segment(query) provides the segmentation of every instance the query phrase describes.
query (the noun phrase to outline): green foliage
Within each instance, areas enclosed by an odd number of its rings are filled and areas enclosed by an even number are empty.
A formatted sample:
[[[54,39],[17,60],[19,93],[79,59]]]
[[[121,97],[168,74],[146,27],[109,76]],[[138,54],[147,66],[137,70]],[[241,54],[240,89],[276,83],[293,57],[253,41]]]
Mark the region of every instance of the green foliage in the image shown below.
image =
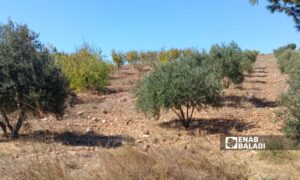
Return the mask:
[[[112,65],[108,64],[102,59],[101,54],[95,52],[87,47],[83,47],[76,52],[71,54],[59,54],[55,56],[57,66],[60,67],[65,74],[69,78],[71,88],[77,90],[90,89],[99,91],[104,89],[109,83],[109,75],[112,70]]]
[[[288,91],[284,94],[282,95],[281,100],[282,104],[288,109],[290,115],[285,125],[286,125],[284,130],[287,135],[293,136],[300,137],[300,58],[299,53],[298,51],[297,60],[291,61],[292,65],[289,71],[288,70],[289,79],[288,81],[289,87]]]
[[[130,51],[126,53],[126,58],[127,62],[131,64],[135,62],[139,61],[139,55],[137,51]]]
[[[216,69],[214,70],[219,72],[221,75],[223,81],[223,85],[226,87],[230,86],[229,85],[231,81],[235,84],[239,84],[243,82],[244,80],[243,70],[242,65],[242,61],[243,55],[242,51],[239,47],[235,42],[233,42],[228,45],[223,44],[221,45],[216,45],[212,46],[209,54],[212,61],[215,65]]]
[[[248,72],[246,73],[251,74],[255,71],[253,69],[253,65],[256,61],[256,60],[259,53],[260,52],[256,51],[245,50],[244,52],[243,50],[242,66],[243,71]]]
[[[220,93],[222,89],[217,76],[212,69],[209,68],[205,63],[201,63],[190,57],[183,57],[179,59],[165,64],[158,67],[137,84],[134,91],[137,98],[136,105],[137,109],[151,116],[159,117],[161,110],[173,110],[182,121],[183,125],[187,128],[192,117],[195,108],[200,108],[206,105],[217,105],[220,101]]]
[[[145,56],[143,57],[141,57],[142,62],[146,64],[147,65],[152,66],[150,67],[155,67],[159,64],[161,63],[158,60],[158,53],[155,51],[147,51],[146,53],[145,51]]]
[[[287,50],[295,50],[297,48],[296,44],[292,43],[290,44],[289,44],[285,46],[280,47],[274,50],[273,51],[273,52],[276,58],[277,57],[278,57]]]
[[[54,64],[52,57],[47,49],[42,45],[38,39],[38,35],[32,31],[25,25],[20,25],[10,21],[6,24],[0,26],[0,125],[5,134],[7,135],[6,128],[9,128],[12,137],[16,139],[27,112],[31,112],[35,115],[41,111],[54,113],[58,115],[63,115],[65,99],[68,93],[68,84],[66,79],[59,69]],[[11,125],[8,114],[14,112],[20,112],[15,125]]]
[[[300,0],[269,0],[269,5],[268,3],[267,9],[271,11],[271,13],[277,12],[284,13],[287,15],[292,17],[296,25],[297,30],[300,30],[300,10],[299,12],[300,6]],[[259,0],[249,0],[251,4],[258,4]]]
[[[286,50],[277,57],[277,60],[279,68],[282,73],[287,73],[291,67],[293,63],[292,64],[291,58],[293,54],[293,51],[289,49],[287,50]]]
[[[111,54],[113,62],[117,65],[118,68],[125,63],[125,55],[121,52],[117,52],[114,50],[112,50]]]

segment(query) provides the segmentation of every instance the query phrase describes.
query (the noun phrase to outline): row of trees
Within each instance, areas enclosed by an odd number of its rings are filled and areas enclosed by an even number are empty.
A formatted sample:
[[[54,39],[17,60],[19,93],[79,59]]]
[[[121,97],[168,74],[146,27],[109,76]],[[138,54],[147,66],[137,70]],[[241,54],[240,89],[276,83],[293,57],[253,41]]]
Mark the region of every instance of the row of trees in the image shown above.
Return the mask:
[[[86,45],[71,54],[59,53],[46,47],[39,41],[38,36],[25,25],[19,25],[9,20],[8,24],[0,25],[0,127],[6,136],[17,138],[20,129],[28,113],[35,115],[49,112],[61,117],[65,108],[65,100],[70,93],[71,89],[79,90],[86,89],[102,90],[109,84],[109,75],[112,71],[112,65],[104,61],[102,55]],[[131,64],[143,68],[144,64],[155,67],[153,72],[136,86],[136,93],[138,97],[137,106],[144,111],[157,115],[161,108],[179,110],[179,118],[187,120],[183,123],[187,128],[195,108],[206,105],[219,103],[220,90],[224,87],[228,87],[230,83],[238,84],[243,82],[243,64],[245,60],[254,63],[257,53],[250,51],[242,51],[235,42],[228,45],[214,45],[209,52],[203,52],[193,49],[173,49],[156,52],[152,51],[142,52],[130,51],[125,54],[113,51],[112,55],[115,62],[119,62],[118,67],[124,62],[124,58]],[[187,115],[183,114],[182,106],[186,106],[188,110]],[[9,115],[18,113],[18,117],[14,119]]]
[[[164,64],[168,62],[173,61],[181,57],[188,56],[197,56],[202,53],[205,54],[207,53],[204,51],[200,51],[196,49],[190,48],[184,49],[172,48],[168,50],[154,51],[131,51],[124,53],[121,51],[112,50],[111,56],[113,61],[118,68],[125,63],[132,64],[134,68],[138,70],[139,72],[143,71],[145,66],[155,67],[161,64]],[[227,71],[235,69],[243,70],[250,74],[254,71],[252,65],[255,62],[256,58],[259,53],[258,51],[253,51],[247,50],[243,51],[239,48],[237,44],[233,42],[227,48],[224,44],[222,45],[213,45],[210,50],[208,54],[213,59],[220,59],[220,56],[227,56],[228,53],[234,53],[236,54],[231,56],[234,57],[233,61],[239,61],[235,64],[242,67],[233,68]],[[223,72],[228,74],[229,77],[229,72]],[[223,65],[227,66],[226,65],[225,61]],[[233,51],[229,50],[233,48]]]
[[[176,59],[167,62],[157,67],[149,74],[146,77],[139,81],[135,87],[135,96],[137,97],[136,108],[140,111],[155,117],[159,117],[161,111],[172,110],[178,117],[181,121],[184,127],[188,128],[194,112],[196,109],[200,109],[210,105],[214,106],[220,104],[221,100],[221,92],[224,87],[227,88],[230,83],[238,84],[242,83],[244,79],[243,70],[243,61],[249,61],[249,63],[254,63],[258,54],[256,51],[242,51],[236,43],[233,42],[229,44],[214,45],[208,53],[204,51],[200,52],[195,50],[187,54],[180,54]]]
[[[275,55],[276,55],[281,72],[288,75],[288,80],[289,88],[286,93],[282,94],[281,98],[282,105],[286,107],[287,111],[286,116],[285,128],[284,130],[287,135],[300,138],[300,51],[296,49],[296,44],[289,44],[289,45],[281,47],[273,51]]]

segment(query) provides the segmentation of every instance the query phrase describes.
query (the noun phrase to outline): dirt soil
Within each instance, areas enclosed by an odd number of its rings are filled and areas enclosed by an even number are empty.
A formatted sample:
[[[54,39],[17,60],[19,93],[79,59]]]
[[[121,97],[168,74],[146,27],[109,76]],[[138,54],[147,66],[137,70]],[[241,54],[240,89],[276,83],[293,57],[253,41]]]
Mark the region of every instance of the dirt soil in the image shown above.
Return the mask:
[[[255,67],[255,72],[251,75],[247,76],[243,84],[224,90],[224,105],[218,108],[208,108],[196,112],[191,127],[187,130],[183,128],[172,112],[166,112],[157,120],[135,111],[134,100],[131,90],[134,84],[140,77],[137,71],[127,65],[122,67],[112,76],[111,84],[107,93],[103,94],[88,92],[79,94],[78,104],[68,109],[63,119],[58,120],[50,115],[40,119],[32,118],[27,120],[22,130],[20,139],[16,141],[0,138],[0,179],[20,179],[23,170],[33,161],[40,161],[50,156],[58,157],[70,166],[68,173],[79,179],[86,177],[88,171],[97,167],[103,153],[129,147],[140,149],[144,151],[170,146],[191,144],[197,139],[204,139],[210,150],[220,154],[219,141],[220,135],[282,135],[283,120],[276,118],[276,113],[280,108],[277,100],[279,95],[287,89],[286,78],[278,69],[275,58],[271,55],[263,55],[258,57]],[[221,152],[224,156],[225,161],[234,161],[245,165],[249,170],[249,179],[289,179],[299,178],[300,161],[298,155],[292,160],[285,163],[274,164],[264,159],[258,151],[229,151]]]

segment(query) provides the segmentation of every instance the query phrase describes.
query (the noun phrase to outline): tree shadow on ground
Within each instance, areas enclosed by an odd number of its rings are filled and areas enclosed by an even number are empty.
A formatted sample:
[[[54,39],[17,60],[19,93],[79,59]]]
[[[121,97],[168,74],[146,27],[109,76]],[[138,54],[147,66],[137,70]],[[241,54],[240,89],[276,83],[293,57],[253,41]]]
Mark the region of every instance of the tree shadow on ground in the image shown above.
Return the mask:
[[[253,83],[264,84],[268,83],[266,81],[256,80],[248,80],[244,82],[249,83]]]
[[[45,130],[47,131],[36,131],[30,134],[21,135],[19,140],[38,142],[44,142],[48,143],[53,142],[59,142],[65,145],[72,146],[90,146],[88,147],[97,146],[107,148],[115,148],[119,147],[123,145],[123,142],[132,143],[134,142],[134,138],[128,136],[118,135],[114,135],[110,136],[92,133],[88,133],[70,132],[69,131],[63,132],[52,132]]]
[[[252,78],[259,77],[257,78],[262,77],[267,77],[267,75],[244,75],[245,77]]]
[[[233,108],[243,107],[243,104],[248,102],[252,104],[254,107],[261,108],[269,108],[278,107],[278,103],[275,101],[271,101],[267,100],[264,98],[249,97],[239,96],[226,96],[225,98],[224,96],[224,101],[223,105],[229,107],[235,107]]]
[[[268,72],[264,70],[255,70],[254,73],[258,73],[267,74]]]
[[[265,70],[267,68],[265,67],[256,67],[253,69],[260,70]]]
[[[200,131],[204,131],[209,134],[229,134],[233,129],[238,132],[243,132],[243,131],[251,129],[255,127],[253,124],[248,123],[235,119],[214,118],[212,119],[195,119],[190,122],[190,127],[186,130],[193,130],[197,129]],[[160,126],[164,128],[180,128],[184,129],[180,120],[172,120],[170,121],[161,123]]]
[[[125,90],[121,88],[116,88],[109,87],[105,88],[102,92],[102,94],[108,95],[111,94],[115,94],[120,93],[125,91]]]

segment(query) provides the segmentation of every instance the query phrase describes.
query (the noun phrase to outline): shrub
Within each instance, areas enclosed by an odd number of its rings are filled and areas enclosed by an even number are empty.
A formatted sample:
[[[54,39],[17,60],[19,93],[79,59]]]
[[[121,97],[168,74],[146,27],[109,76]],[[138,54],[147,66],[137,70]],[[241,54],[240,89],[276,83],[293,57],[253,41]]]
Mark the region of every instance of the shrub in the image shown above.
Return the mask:
[[[209,54],[212,61],[215,65],[214,65],[216,69],[221,75],[222,80],[223,84],[226,88],[229,87],[230,83],[239,84],[243,82],[244,78],[242,66],[242,60],[243,56],[242,51],[239,47],[235,42],[233,42],[228,45],[222,44],[224,45],[216,45],[212,46]]]
[[[0,126],[5,134],[8,135],[6,128],[10,129],[10,134],[12,138],[18,138],[18,133],[28,112],[32,112],[35,116],[41,111],[54,113],[58,115],[62,115],[64,108],[64,104],[68,91],[68,84],[66,79],[59,69],[54,64],[52,57],[44,46],[39,42],[37,34],[32,31],[25,25],[14,24],[11,20],[6,24],[0,26],[0,119]],[[17,113],[19,114],[14,125],[11,124],[9,113]]]
[[[298,55],[298,61],[293,61],[293,68],[290,69],[289,74],[289,79],[288,81],[289,87],[288,91],[284,94],[282,95],[281,100],[282,104],[286,107],[287,107],[289,114],[288,118],[286,121],[284,130],[287,135],[296,137],[300,138],[300,59]]]
[[[135,87],[134,91],[137,98],[136,105],[137,109],[147,114],[155,117],[159,117],[161,110],[167,110],[171,109],[178,117],[186,128],[188,128],[194,112],[195,108],[200,108],[206,105],[215,105],[219,103],[221,87],[217,76],[212,69],[208,68],[204,63],[200,64],[194,59],[188,57],[184,57],[175,61],[169,62],[156,68],[155,70],[138,83]]]
[[[101,54],[99,54],[87,47],[83,47],[76,52],[71,54],[60,54],[55,57],[56,63],[62,70],[66,75],[69,79],[71,88],[78,91],[83,89],[102,90],[109,84],[109,75],[113,68],[102,59]]]
[[[243,71],[245,71],[249,74],[252,74],[254,72],[253,67],[253,63],[255,63],[258,55],[259,53],[260,52],[256,51],[245,50],[244,52],[243,50],[242,66]]]
[[[283,73],[287,73],[289,68],[290,68],[289,66],[291,65],[290,60],[293,53],[293,51],[289,49],[285,51],[280,54],[277,58],[278,65],[281,72]]]
[[[297,48],[296,44],[292,43],[290,44],[289,44],[285,46],[280,47],[274,50],[273,51],[273,52],[275,56],[275,57],[279,57],[281,54],[287,50],[295,50]]]

